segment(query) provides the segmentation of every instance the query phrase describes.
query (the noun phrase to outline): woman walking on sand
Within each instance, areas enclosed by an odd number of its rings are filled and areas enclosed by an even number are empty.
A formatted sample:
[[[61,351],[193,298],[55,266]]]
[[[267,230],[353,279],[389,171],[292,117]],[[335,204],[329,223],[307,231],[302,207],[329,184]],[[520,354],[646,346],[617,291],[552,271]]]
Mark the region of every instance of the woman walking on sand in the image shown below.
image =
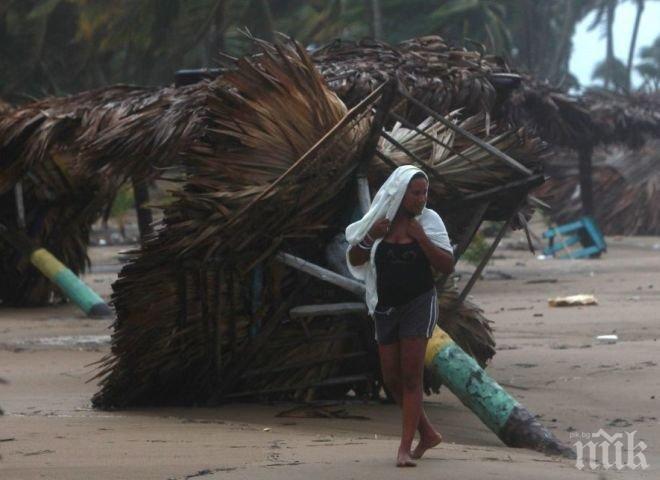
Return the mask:
[[[442,219],[435,211],[427,208],[428,179],[425,173],[416,167],[407,165],[396,169],[379,189],[369,210],[364,217],[346,228],[346,237],[350,245],[347,254],[348,268],[355,277],[365,281],[367,308],[374,319],[383,379],[390,393],[402,410],[402,434],[396,464],[400,467],[416,466],[413,460],[421,457],[426,450],[439,444],[442,438],[429,421],[423,409],[423,363],[428,339],[432,334],[438,315],[437,299],[432,270],[449,275],[453,270],[453,258],[451,245]],[[411,451],[415,430],[419,431],[420,439],[415,449]]]

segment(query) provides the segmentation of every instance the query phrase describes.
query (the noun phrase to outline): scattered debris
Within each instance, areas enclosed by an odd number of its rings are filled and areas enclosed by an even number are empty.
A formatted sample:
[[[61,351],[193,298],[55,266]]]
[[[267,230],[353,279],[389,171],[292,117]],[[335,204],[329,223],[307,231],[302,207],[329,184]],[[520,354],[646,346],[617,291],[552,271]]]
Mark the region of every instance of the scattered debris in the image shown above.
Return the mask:
[[[46,449],[47,450],[42,450],[34,452],[23,453],[23,456],[29,456],[42,455],[46,454],[55,453],[55,451]]]
[[[632,426],[632,423],[626,419],[622,418],[616,418],[608,423],[607,426],[614,427],[627,427]]]
[[[548,278],[546,279],[536,279],[525,282],[527,284],[538,284],[553,283],[557,283],[559,279],[553,278]]]
[[[370,420],[370,418],[362,415],[355,415],[349,414],[344,408],[337,408],[338,404],[334,404],[330,405],[309,405],[297,406],[279,413],[275,417],[300,418],[336,418],[343,419],[366,420]]]
[[[600,335],[595,338],[602,344],[613,344],[617,343],[618,339],[618,335]]]
[[[548,303],[551,307],[574,306],[581,306],[596,305],[598,304],[597,300],[593,295],[587,294],[580,294],[576,295],[562,297],[557,297],[548,299]]]

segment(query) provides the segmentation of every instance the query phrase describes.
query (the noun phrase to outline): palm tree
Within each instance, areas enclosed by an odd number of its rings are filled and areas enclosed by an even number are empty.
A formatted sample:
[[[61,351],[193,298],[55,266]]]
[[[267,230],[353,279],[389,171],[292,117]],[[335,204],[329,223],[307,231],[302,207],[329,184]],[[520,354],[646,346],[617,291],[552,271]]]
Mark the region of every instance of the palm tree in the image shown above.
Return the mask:
[[[635,0],[637,7],[636,16],[631,40],[629,48],[628,58],[626,67],[627,77],[627,90],[630,91],[631,83],[632,66],[638,33],[641,18],[645,5],[644,0]]]
[[[494,0],[452,0],[445,3],[434,11],[431,17],[438,27],[452,33],[454,38],[473,40],[483,43],[492,52],[498,53],[509,52],[511,45],[511,36],[510,31],[504,20],[508,3]]]
[[[641,89],[652,91],[657,91],[660,87],[660,37],[659,35],[651,46],[643,48],[640,53],[640,58],[644,61],[636,66],[637,69],[644,79]]]
[[[618,74],[619,68],[615,59],[613,44],[613,26],[616,8],[618,4],[618,0],[597,0],[596,5],[596,15],[594,20],[589,28],[590,31],[600,25],[604,24],[606,41],[606,57],[603,65],[599,65],[594,72],[594,75],[604,80],[604,87],[608,89],[613,82],[614,76]]]
[[[382,11],[381,7],[380,0],[365,0],[365,10],[367,13],[367,17],[368,23],[370,27],[370,33],[373,38],[377,40],[383,40],[383,32]]]

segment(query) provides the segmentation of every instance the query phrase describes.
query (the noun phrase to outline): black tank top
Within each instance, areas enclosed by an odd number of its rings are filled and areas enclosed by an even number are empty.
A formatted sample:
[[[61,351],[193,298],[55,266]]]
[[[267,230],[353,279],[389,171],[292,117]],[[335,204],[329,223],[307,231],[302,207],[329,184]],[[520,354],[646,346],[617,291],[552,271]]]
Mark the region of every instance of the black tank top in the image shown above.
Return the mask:
[[[381,241],[377,249],[375,257],[377,280],[378,308],[394,307],[402,305],[431,289],[434,284],[430,264],[425,254],[417,242],[398,244]]]

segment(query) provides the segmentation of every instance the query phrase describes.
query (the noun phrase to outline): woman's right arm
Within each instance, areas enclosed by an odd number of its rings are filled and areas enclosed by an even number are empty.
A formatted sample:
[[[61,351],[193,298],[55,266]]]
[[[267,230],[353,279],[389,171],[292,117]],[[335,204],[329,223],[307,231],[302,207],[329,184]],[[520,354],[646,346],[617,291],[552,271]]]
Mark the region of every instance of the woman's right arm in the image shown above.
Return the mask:
[[[362,265],[370,259],[371,249],[366,249],[356,244],[350,248],[348,255],[351,265],[356,266]],[[374,241],[379,238],[383,237],[389,229],[390,221],[386,219],[381,219],[373,225],[368,234]]]

